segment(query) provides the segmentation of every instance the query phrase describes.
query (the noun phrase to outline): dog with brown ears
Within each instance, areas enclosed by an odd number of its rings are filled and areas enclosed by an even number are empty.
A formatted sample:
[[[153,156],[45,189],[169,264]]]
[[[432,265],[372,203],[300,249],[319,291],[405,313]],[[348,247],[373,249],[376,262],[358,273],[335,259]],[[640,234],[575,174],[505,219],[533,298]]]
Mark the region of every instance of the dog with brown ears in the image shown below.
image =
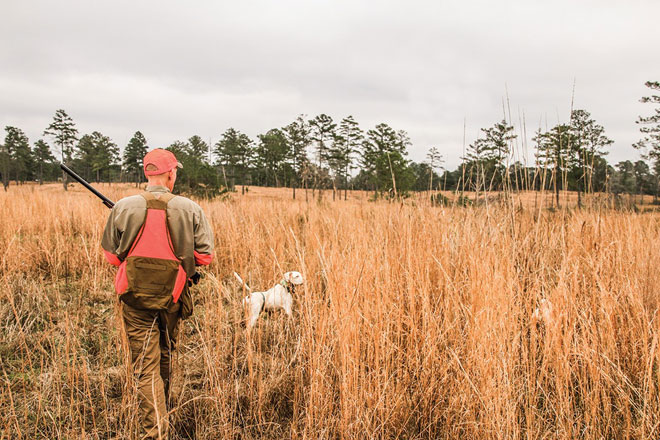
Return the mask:
[[[282,280],[267,291],[259,292],[252,292],[243,299],[243,304],[247,311],[248,316],[247,323],[247,328],[250,329],[255,325],[260,315],[264,311],[268,311],[281,309],[286,313],[288,317],[292,317],[292,305],[296,287],[302,284],[304,280],[300,272],[294,271],[285,273]],[[235,277],[249,290],[251,289],[243,281],[238,274],[234,272]]]

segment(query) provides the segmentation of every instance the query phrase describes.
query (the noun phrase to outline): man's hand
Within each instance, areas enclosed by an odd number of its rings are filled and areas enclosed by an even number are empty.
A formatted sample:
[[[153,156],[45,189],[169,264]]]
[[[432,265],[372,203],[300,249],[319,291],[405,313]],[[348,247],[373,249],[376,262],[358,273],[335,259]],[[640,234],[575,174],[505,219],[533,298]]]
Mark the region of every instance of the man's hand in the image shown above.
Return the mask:
[[[195,272],[188,280],[188,287],[192,287],[192,285],[194,285],[198,284],[201,278],[201,274],[199,272]]]

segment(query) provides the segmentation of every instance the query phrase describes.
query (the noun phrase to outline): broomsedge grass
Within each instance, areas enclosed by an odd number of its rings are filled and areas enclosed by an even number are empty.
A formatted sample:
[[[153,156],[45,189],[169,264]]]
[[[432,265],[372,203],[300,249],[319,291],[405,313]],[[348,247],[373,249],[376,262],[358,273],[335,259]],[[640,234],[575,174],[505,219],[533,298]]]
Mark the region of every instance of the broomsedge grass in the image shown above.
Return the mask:
[[[660,434],[660,397],[658,300],[660,292],[660,215],[599,209],[550,211],[531,194],[527,200],[470,207],[433,207],[420,199],[400,203],[366,202],[367,194],[352,194],[348,202],[311,199],[307,204],[302,190],[292,202],[288,191],[252,190],[244,198],[236,194],[226,201],[200,202],[214,227],[217,256],[194,291],[195,313],[180,329],[172,386],[172,438],[407,438],[544,439],[657,438]],[[135,398],[117,304],[112,288],[113,268],[103,261],[99,243],[108,210],[82,189],[63,193],[58,185],[24,186],[0,194],[0,437],[8,439],[135,438],[138,428]],[[280,313],[265,314],[251,333],[245,332],[240,302],[245,293],[231,275],[236,270],[256,290],[267,290],[288,270],[302,271],[306,284],[295,293],[293,320]],[[530,318],[542,297],[554,305],[552,322],[536,322]],[[133,187],[117,185],[102,188],[112,200],[138,191]]]

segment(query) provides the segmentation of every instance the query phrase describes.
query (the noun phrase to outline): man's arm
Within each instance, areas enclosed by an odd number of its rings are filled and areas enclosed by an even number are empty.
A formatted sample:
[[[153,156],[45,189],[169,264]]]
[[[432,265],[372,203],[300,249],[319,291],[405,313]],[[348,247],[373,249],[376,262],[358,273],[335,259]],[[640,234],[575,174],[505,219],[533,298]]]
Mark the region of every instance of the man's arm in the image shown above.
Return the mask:
[[[195,265],[206,265],[210,264],[213,258],[214,243],[213,236],[213,232],[204,213],[200,207],[198,218],[196,223],[194,226],[194,249]]]
[[[101,245],[103,249],[106,260],[111,264],[115,266],[118,266],[122,263],[116,253],[120,243],[121,232],[117,228],[114,220],[115,208],[113,208],[108,218],[103,235]]]

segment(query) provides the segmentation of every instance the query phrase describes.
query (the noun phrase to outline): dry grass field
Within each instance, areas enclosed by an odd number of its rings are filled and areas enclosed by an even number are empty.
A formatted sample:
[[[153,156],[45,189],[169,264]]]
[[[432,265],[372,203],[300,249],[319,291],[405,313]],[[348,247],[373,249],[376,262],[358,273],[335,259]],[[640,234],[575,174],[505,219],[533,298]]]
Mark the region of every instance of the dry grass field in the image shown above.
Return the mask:
[[[173,439],[329,438],[486,439],[647,439],[660,437],[660,214],[604,209],[548,209],[550,197],[526,195],[527,201],[501,199],[475,207],[433,207],[421,197],[399,203],[367,202],[369,194],[352,193],[347,201],[332,201],[332,194],[306,202],[302,191],[294,203],[287,190],[251,189],[248,195],[201,203],[215,230],[217,257],[194,292],[196,308],[180,336],[173,387]],[[98,242],[109,210],[79,186],[64,194],[60,185],[21,186],[0,193],[0,439],[132,439],[137,428],[135,402],[115,295],[111,291],[113,268],[104,262]],[[241,325],[243,292],[231,275],[236,270],[253,288],[269,288],[288,270],[302,271],[307,283],[295,295],[293,320],[280,313],[265,314],[249,336]],[[137,191],[131,186],[99,186],[113,200]],[[542,297],[554,306],[544,319],[531,318]]]

